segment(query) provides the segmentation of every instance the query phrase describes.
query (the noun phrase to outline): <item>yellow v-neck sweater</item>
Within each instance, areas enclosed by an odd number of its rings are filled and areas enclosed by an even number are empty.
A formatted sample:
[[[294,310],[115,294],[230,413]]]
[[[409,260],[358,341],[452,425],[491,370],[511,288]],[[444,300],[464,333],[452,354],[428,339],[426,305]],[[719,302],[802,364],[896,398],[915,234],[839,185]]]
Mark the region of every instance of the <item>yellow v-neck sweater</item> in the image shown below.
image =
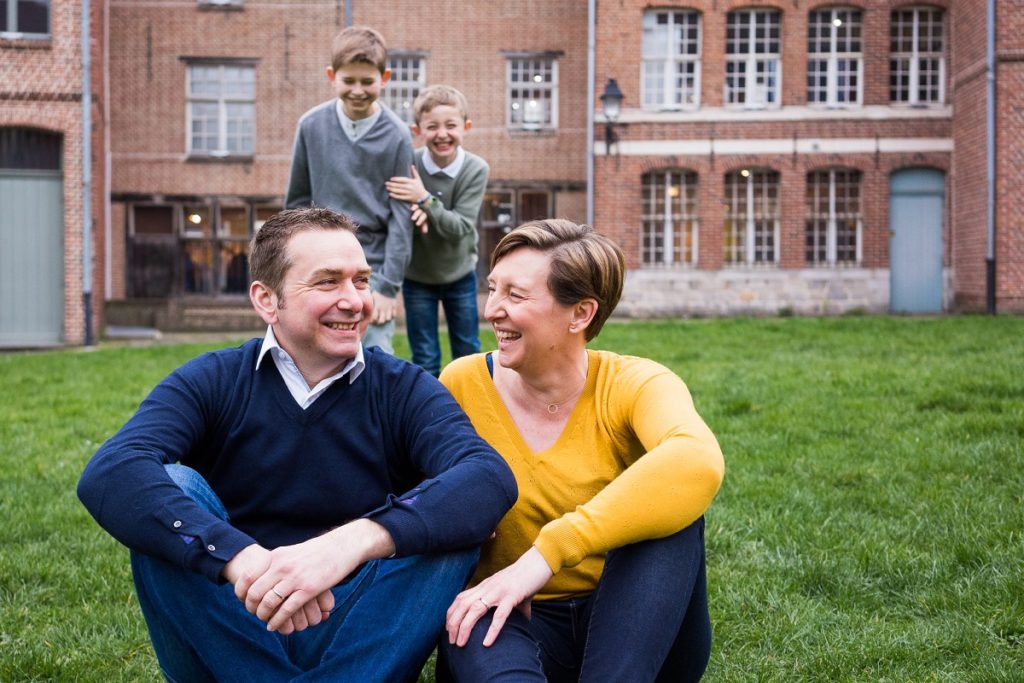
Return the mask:
[[[606,552],[639,541],[671,535],[700,518],[717,492],[724,474],[724,461],[715,437],[697,413],[686,385],[670,370],[652,361],[601,351],[589,351],[589,369],[585,387],[555,445],[536,453],[526,445],[495,387],[482,354],[460,358],[446,367],[440,378],[468,414],[479,434],[507,460],[519,485],[519,500],[500,522],[494,539],[485,544],[473,584],[516,561],[532,545],[536,546],[555,574],[535,599],[556,599],[592,593],[602,572]]]

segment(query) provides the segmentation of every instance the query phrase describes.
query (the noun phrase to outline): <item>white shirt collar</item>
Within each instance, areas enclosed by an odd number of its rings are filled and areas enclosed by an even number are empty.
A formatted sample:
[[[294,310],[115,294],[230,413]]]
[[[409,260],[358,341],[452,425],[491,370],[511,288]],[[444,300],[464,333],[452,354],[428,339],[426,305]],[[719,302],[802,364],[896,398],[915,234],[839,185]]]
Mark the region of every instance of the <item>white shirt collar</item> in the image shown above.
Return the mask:
[[[365,363],[362,345],[360,344],[356,355],[337,373],[320,381],[316,386],[310,388],[290,355],[279,344],[271,326],[269,325],[256,361],[256,369],[258,370],[265,355],[269,352],[290,393],[302,409],[306,409],[336,381],[348,375],[349,383],[353,383],[365,369]]]
[[[454,179],[458,174],[465,160],[465,150],[460,146],[457,150],[455,159],[449,164],[442,168],[435,163],[428,150],[425,149],[423,153],[423,163],[425,171],[431,175],[441,172]]]
[[[351,119],[345,114],[341,99],[336,100],[336,111],[340,125],[348,138],[352,141],[355,141],[362,137],[375,124],[382,114],[382,109],[383,105],[378,104],[377,111],[364,119],[355,120]]]

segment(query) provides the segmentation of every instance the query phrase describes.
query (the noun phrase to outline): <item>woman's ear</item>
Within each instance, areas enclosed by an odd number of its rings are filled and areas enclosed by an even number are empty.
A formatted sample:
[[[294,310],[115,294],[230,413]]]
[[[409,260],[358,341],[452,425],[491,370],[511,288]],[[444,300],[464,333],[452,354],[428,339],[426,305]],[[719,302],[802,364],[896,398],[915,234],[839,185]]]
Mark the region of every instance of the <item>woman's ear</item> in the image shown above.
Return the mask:
[[[597,313],[599,307],[597,301],[592,298],[587,298],[582,300],[573,306],[572,315],[570,321],[570,332],[585,331]]]
[[[249,293],[252,304],[257,313],[266,324],[271,325],[277,323],[278,297],[265,284],[260,281],[255,281],[251,283]]]

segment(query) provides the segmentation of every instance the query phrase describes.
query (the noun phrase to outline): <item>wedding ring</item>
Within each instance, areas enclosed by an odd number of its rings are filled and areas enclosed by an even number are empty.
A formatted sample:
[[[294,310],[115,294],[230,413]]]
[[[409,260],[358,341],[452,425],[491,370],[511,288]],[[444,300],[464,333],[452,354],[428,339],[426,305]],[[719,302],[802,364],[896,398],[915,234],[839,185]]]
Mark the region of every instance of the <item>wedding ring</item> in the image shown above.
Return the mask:
[[[490,607],[482,598],[478,598],[478,600],[486,609],[490,609]]]
[[[286,596],[284,596],[277,591],[273,586],[270,590],[278,597],[282,600],[284,600]]]

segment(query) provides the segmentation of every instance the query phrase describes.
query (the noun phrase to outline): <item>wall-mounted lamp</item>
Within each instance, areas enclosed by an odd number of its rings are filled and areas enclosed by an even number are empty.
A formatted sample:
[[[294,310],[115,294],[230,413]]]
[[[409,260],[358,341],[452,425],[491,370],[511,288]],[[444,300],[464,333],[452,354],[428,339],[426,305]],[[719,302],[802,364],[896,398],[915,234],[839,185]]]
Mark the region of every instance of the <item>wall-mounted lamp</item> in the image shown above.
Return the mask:
[[[609,78],[600,97],[602,108],[602,112],[606,120],[605,133],[606,153],[610,153],[612,146],[618,142],[618,136],[614,130],[621,112],[621,105],[624,97],[615,79]]]

